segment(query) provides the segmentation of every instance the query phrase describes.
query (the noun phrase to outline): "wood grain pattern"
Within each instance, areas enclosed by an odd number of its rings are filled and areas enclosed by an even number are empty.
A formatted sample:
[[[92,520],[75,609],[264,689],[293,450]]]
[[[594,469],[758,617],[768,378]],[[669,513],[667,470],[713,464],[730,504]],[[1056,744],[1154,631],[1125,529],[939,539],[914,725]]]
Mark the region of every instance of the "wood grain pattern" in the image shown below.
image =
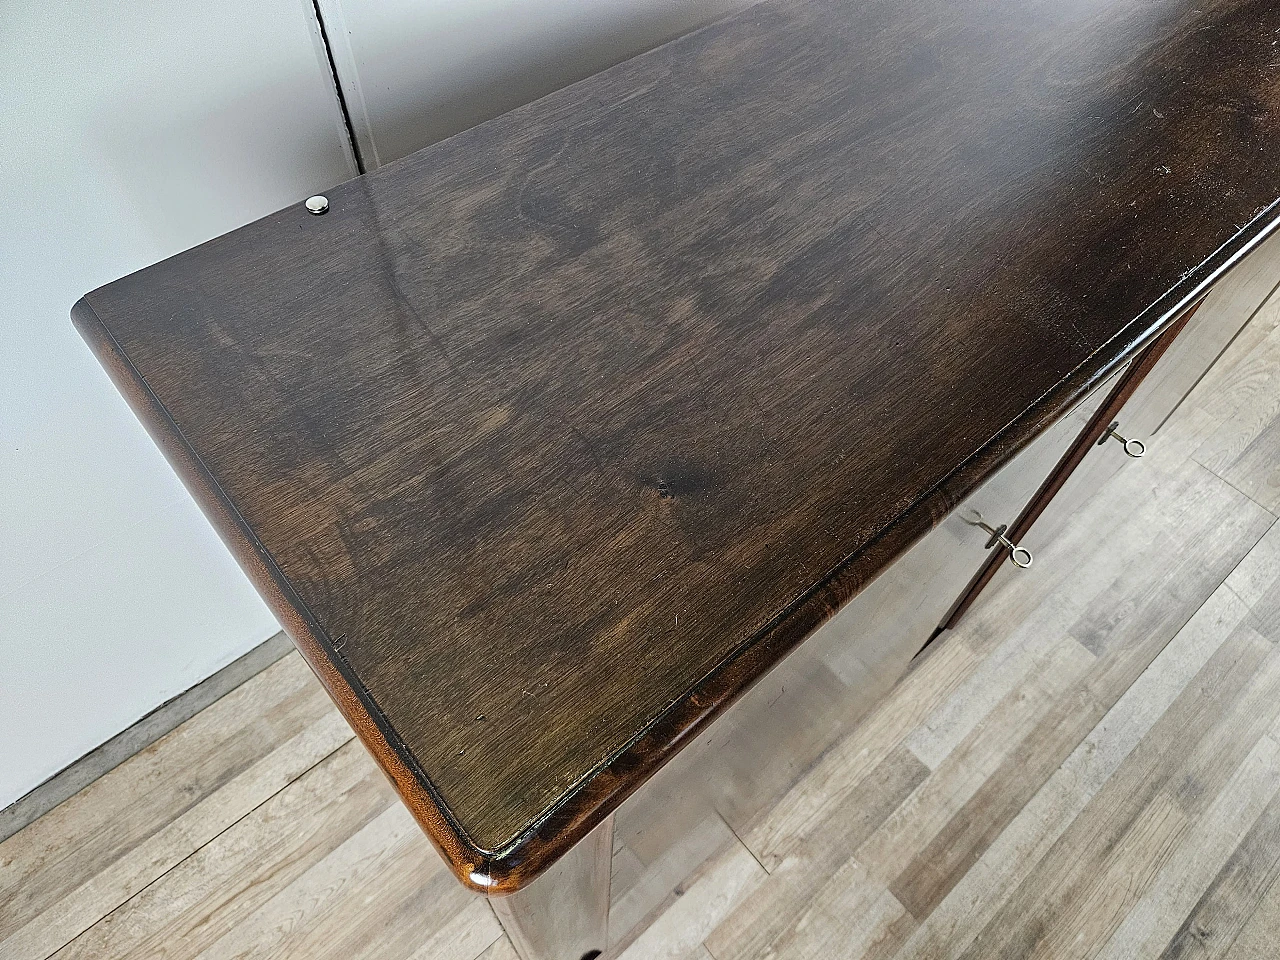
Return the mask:
[[[298,657],[288,657],[264,671],[131,759],[128,773],[109,773],[5,842],[0,860],[0,956],[48,956],[155,881],[199,846],[224,831],[352,737]]]
[[[1224,956],[1241,931],[1249,917],[1280,876],[1280,796],[1270,803],[1180,927],[1161,956],[1162,960],[1193,957],[1208,958]]]
[[[734,842],[719,853],[690,878],[679,900],[661,915],[618,955],[619,960],[676,960],[698,953],[702,941],[718,922],[768,876],[742,843]]]
[[[1169,644],[1015,816],[896,954],[904,960],[957,959],[1021,885],[1088,806],[1090,799],[1125,763],[1132,752],[1224,639],[1219,608],[1211,599]],[[1053,752],[1059,748],[1052,730],[1041,727],[1023,741],[1023,749],[1033,751],[1037,737],[1043,750]],[[1239,620],[1228,616],[1228,632]]]
[[[168,871],[112,912],[104,923],[97,923],[53,954],[61,960],[92,957],[96,960],[163,954],[173,943],[181,941],[185,950],[211,949],[225,936],[235,937],[239,924],[262,908],[394,805],[394,798],[357,743],[350,741],[325,762],[318,765]],[[297,828],[286,834],[276,829],[277,821],[295,816]],[[452,883],[436,896],[461,891]],[[430,868],[430,861],[419,857],[419,864]],[[452,912],[442,901],[441,910]],[[451,906],[457,910],[461,896]],[[442,869],[436,875],[449,878]]]
[[[293,207],[88,295],[75,320],[462,881],[496,893],[521,887],[596,824],[696,732],[1092,383],[1138,348],[1271,224],[1280,182],[1280,93],[1273,67],[1280,8],[1260,0],[1117,0],[1098,6],[1007,0],[768,2],[331,191],[323,218]]]
[[[1280,513],[1280,471],[1275,462],[1274,452],[1280,442],[1280,393],[1275,386],[1276,371],[1280,368],[1280,333],[1273,328],[1264,334],[1242,368],[1224,373],[1223,387],[1217,399],[1216,411],[1224,417],[1221,428],[1205,441],[1194,455],[1196,460],[1215,472],[1273,513]]]
[[[1025,957],[1087,955],[1110,935],[1201,811],[1178,795],[1189,784],[1211,784],[1215,792],[1228,778],[1207,768],[1220,761],[1229,772],[1237,767],[1250,747],[1271,727],[1278,709],[1275,702],[1280,663],[1270,645],[1248,630],[1233,633],[1156,723],[1118,771],[1099,792],[964,954],[968,959],[989,956]]]
[[[857,851],[858,860],[876,877],[886,884],[896,878],[903,868],[957,814],[985,780],[997,771],[1006,757],[1033,731],[1037,722],[1069,688],[1093,659],[1075,640],[1065,635],[1018,680],[1017,685],[994,705],[981,721],[932,768],[930,776]]]
[[[1247,832],[1280,787],[1280,747],[1271,736],[1264,736],[1255,744],[1253,750],[1202,818],[1194,824],[1190,835],[1153,881],[1134,891],[1141,896],[1099,952],[1094,953],[1101,960],[1117,960],[1158,955],[1172,928],[1176,929]],[[1280,928],[1273,920],[1267,926],[1273,937]]]
[[[1280,622],[1280,523],[1249,549],[1250,523],[1221,530],[1244,557],[934,909],[922,919],[900,910],[884,890],[957,815],[973,815],[969,800],[1020,749],[1031,777],[1042,767],[1035,753],[1059,749],[1054,730],[1039,721],[1080,690],[1079,680],[1098,659],[1147,640],[1133,612],[1155,590],[1193,602],[1204,591],[1196,567],[1180,563],[1167,536],[1199,511],[1213,487],[1265,520],[1224,481],[1202,470],[1186,483],[1188,460],[1228,422],[1262,423],[1280,368],[1267,360],[1280,312],[1279,300],[1257,315],[1160,436],[1149,456],[1109,478],[1094,499],[1081,503],[1024,578],[996,582],[952,635],[916,663],[906,679],[743,836],[766,876],[718,816],[694,831],[632,830],[615,838],[611,952],[701,960],[739,957],[820,954],[868,960],[951,960],[994,940],[1034,953],[1122,960],[1172,953],[1270,959],[1280,938],[1280,894],[1273,876],[1280,749],[1275,690]],[[161,953],[169,960],[261,955],[312,960],[515,960],[486,901],[459,889],[362,751],[340,748],[315,764],[309,733],[342,722],[298,657],[290,657],[0,846],[0,955],[7,960],[46,960],[58,941],[23,934],[83,928],[62,956],[124,957]],[[1106,636],[1085,612],[1102,605],[1124,614]],[[1086,621],[1093,650],[1072,634]],[[114,885],[122,876],[141,879],[131,890]],[[95,896],[118,888],[128,900]]]
[[[810,834],[808,841],[771,868],[768,878],[721,923],[706,943],[717,960],[746,960],[774,952],[785,953],[784,942],[802,920],[796,916],[795,904],[814,904],[814,899],[848,860],[848,849],[857,849],[927,776],[929,770],[905,749],[900,747],[878,764],[838,809]],[[845,888],[855,886],[874,902],[887,891],[869,878],[860,866],[854,878],[846,878]]]
[[[864,779],[880,768],[910,731],[951,695],[975,669],[981,660],[963,643],[949,643],[929,656],[929,669],[917,669],[898,686],[895,695],[880,706],[848,736],[827,752],[801,782],[760,818],[745,838],[745,843],[769,870],[774,870],[816,826],[834,815],[854,798]]]

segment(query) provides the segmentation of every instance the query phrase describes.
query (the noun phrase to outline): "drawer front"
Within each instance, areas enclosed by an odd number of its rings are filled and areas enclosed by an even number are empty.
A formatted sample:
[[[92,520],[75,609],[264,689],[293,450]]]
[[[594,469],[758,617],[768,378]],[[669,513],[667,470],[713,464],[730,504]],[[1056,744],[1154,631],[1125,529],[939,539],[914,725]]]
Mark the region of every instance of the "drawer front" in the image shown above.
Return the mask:
[[[735,829],[744,828],[758,812],[774,802],[837,739],[846,734],[891,689],[988,561],[988,533],[971,522],[977,511],[991,527],[1013,523],[1066,452],[1128,371],[1121,369],[1027,447],[763,679],[747,695],[618,811],[618,845],[652,843],[656,834],[678,839],[717,812]],[[1151,442],[1164,421],[1280,280],[1280,238],[1277,234],[1222,279],[1131,394],[1117,418],[1126,434]],[[1117,442],[1091,449],[1020,539],[1035,554],[1112,473],[1131,462]],[[996,583],[1027,575],[1003,558],[990,562]]]
[[[933,634],[959,594],[988,557],[988,534],[966,520],[975,510],[994,525],[1013,520],[1078,433],[1080,422],[1067,415],[1039,436],[753,687],[745,696],[619,809],[615,827],[619,846],[660,832],[670,835],[694,829],[714,812],[736,829],[776,801],[833,742],[848,732],[892,687]]]
[[[1155,435],[1229,344],[1280,284],[1280,232],[1265,241],[1216,282],[1186,327],[1127,403],[1121,419],[1124,427],[1137,437],[1147,440]]]
[[[1280,232],[1263,243],[1217,283],[1172,340],[1113,417],[1116,435],[1143,443],[1145,449],[1155,449],[1161,441],[1160,429],[1238,333],[1280,285]],[[1126,455],[1126,447],[1110,438],[1089,451],[1032,525],[1022,533],[1021,542],[1034,552],[1042,550],[1062,533],[1067,522],[1122,468],[1137,468],[1137,457]],[[1000,570],[991,580],[992,585],[1009,580],[1009,571]],[[1081,410],[1076,419],[1089,411]]]
[[[851,688],[867,688],[871,700],[878,699],[903,673],[913,658],[930,639],[964,588],[990,555],[987,546],[992,534],[974,521],[979,518],[993,529],[1013,522],[1081,429],[1081,422],[1069,415],[1052,425],[979,488],[857,596],[805,643]],[[1101,397],[1089,397],[1085,403],[1095,405]],[[1012,574],[1020,572],[1009,563]]]
[[[1007,536],[1026,550],[1029,559],[1057,536],[1061,527],[1093,493],[1102,481],[1121,465],[1133,441],[1111,436],[1125,404],[1157,366],[1198,309],[1195,305],[1169,325],[1137,355],[1091,395],[1087,402],[1068,416],[1076,425],[1073,440],[1058,463],[1047,473],[1044,482],[1011,526]],[[983,591],[1008,580],[1009,572],[994,558],[986,563],[962,593],[943,624],[945,630],[956,626]]]
[[[1133,459],[1126,456],[1120,444],[1113,442],[1090,449],[1081,463],[1075,468],[1040,516],[1019,540],[1034,553],[1042,552],[1045,546],[1059,534],[1063,526],[1096,492],[1110,477]],[[1072,415],[1079,431],[1085,430],[1094,412],[1098,409],[1127,370],[1128,364],[1112,375],[1092,397],[1090,405],[1082,407]],[[1007,572],[1001,571],[999,579],[1007,579]]]
[[[1280,233],[1262,244],[1216,284],[1165,353],[1116,415],[1117,432],[1154,448],[1160,443],[1159,430],[1280,282]],[[1066,523],[1117,471],[1134,462],[1116,441],[1107,442],[1089,454],[1075,471],[1049,507],[1024,538],[1033,550],[1052,540]]]

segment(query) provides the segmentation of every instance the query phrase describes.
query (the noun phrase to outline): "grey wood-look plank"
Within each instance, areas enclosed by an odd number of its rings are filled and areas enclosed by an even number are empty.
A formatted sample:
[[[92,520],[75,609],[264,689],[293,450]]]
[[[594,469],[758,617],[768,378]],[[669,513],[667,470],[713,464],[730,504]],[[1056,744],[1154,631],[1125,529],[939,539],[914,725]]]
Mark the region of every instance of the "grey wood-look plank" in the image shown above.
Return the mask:
[[[1044,680],[1054,683],[1073,674],[1075,666],[1091,661],[1094,657],[1077,641],[1060,630],[1044,629],[1048,624],[1042,619],[1027,618],[1034,628],[1031,632],[1013,631],[1005,644],[990,653],[976,671],[936,710],[920,724],[905,741],[908,749],[935,771],[951,757],[963,741],[970,739],[977,728],[990,724],[991,717],[1010,696],[1038,690]],[[1058,668],[1052,677],[1046,677],[1045,670],[1050,663]]]
[[[411,816],[398,804],[393,804],[349,836],[260,905],[243,915],[228,931],[192,954],[200,960],[236,960],[243,957],[296,957],[311,960],[399,960],[411,957],[434,960],[472,960],[504,934],[484,900],[464,895],[449,886],[450,878],[429,846],[423,844]]]
[[[69,799],[221,698],[296,649],[285,633],[280,631],[187,690],[167,701],[40,784],[17,800],[0,810],[0,843]]]
[[[504,936],[495,941],[477,960],[520,960],[509,940]]]
[[[1280,513],[1280,466],[1277,462],[1276,452],[1280,447],[1280,416],[1275,416],[1269,421],[1234,459],[1221,470],[1222,477],[1272,513]]]
[[[1023,0],[780,0],[759,5],[331,191],[323,218],[296,205],[85,296],[73,317],[460,878],[478,890],[518,890],[601,822],[692,736],[1109,370],[1133,353],[1275,224],[1280,178],[1280,105],[1272,59],[1280,8],[1257,0],[1119,0],[1078,8]]]
[[[1280,409],[1280,326],[1280,301],[1279,297],[1259,311],[1258,322],[1241,334],[1250,338],[1220,369],[1210,372],[1216,379],[1208,384],[1197,402],[1218,417],[1220,426],[1195,452],[1194,458],[1273,513],[1280,513]]]
[[[1257,312],[1139,462],[1128,464],[1064,526],[1025,578],[994,586],[955,633],[916,664],[906,681],[742,833],[746,846],[716,817],[682,841],[653,831],[619,840],[614,855],[616,933],[610,954],[692,960],[815,956],[870,960],[948,960],[968,956],[1087,956],[1110,960],[1158,956],[1272,958],[1280,935],[1280,689],[1280,527],[1214,471],[1213,442],[1243,451],[1232,430],[1268,422],[1280,384],[1280,301]],[[487,904],[462,892],[358,748],[299,659],[290,656],[0,846],[0,959],[76,957],[227,960],[245,956],[318,960],[516,960]],[[968,850],[977,857],[915,917],[890,889],[949,835],[967,843],[980,823],[991,833]],[[1005,810],[1005,789],[1022,791],[1025,799]]]
[[[904,864],[923,849],[942,830],[1011,753],[1036,728],[1040,720],[1093,662],[1092,656],[1071,636],[1063,636],[1033,664],[1032,669],[934,768],[929,776],[858,849],[856,856],[874,877],[887,884],[898,876]],[[907,747],[914,752],[914,745],[908,740]]]
[[[1136,679],[1266,531],[1273,517],[1194,463],[1183,467],[1164,516],[1167,526],[1157,548],[1146,560],[1159,571],[1136,583],[1128,571],[1103,596],[1104,603],[1123,605],[1130,612],[1122,619],[1108,617],[1104,623],[1087,614],[1078,625],[1088,633],[1088,645],[1103,653],[1075,687],[980,789],[951,823],[907,865],[890,889],[913,915],[921,919],[931,912]],[[1132,595],[1117,595],[1121,588],[1130,590]]]
[[[178,864],[54,955],[62,959],[102,960],[159,954],[193,956],[225,935],[395,802],[389,786],[357,742],[350,742]]]
[[[1078,816],[1210,658],[1246,613],[1242,605],[1227,591],[1218,590],[1090,732],[911,937],[898,954],[905,960],[952,960],[960,956]]]
[[[660,838],[640,837],[643,842],[626,844],[615,852],[609,925],[610,948],[624,949],[648,923],[684,895],[688,879],[701,865],[738,840],[720,816],[713,814],[686,830],[682,829]]]
[[[620,960],[680,960],[699,951],[705,938],[734,907],[763,881],[767,874],[745,846],[735,840],[709,862],[701,867],[678,900],[659,916],[619,956]]]
[[[869,878],[863,866],[855,860],[848,860],[811,897],[795,904],[796,917],[768,955],[816,957],[842,956],[854,960],[861,960],[868,951],[899,942],[917,924],[887,888]]]
[[[965,954],[966,958],[1073,955],[1109,937],[1143,886],[1132,877],[1154,875],[1206,803],[1214,797],[1280,712],[1280,653],[1243,623],[1222,645],[1023,883]]]
[[[783,947],[780,942],[791,936],[806,917],[795,912],[798,905],[812,903],[814,896],[840,873],[862,841],[872,834],[929,774],[928,768],[906,749],[900,746],[882,760],[840,805],[808,834],[806,839],[770,870],[769,877],[712,932],[706,943],[717,960],[745,960]],[[890,904],[879,895],[888,892],[882,886],[863,903],[842,905],[844,913],[874,907],[891,911]],[[865,891],[873,886],[859,865],[844,881]]]
[[[1225,955],[1262,899],[1280,875],[1280,796],[1270,803],[1176,932],[1161,955],[1161,960],[1182,960],[1192,958],[1217,958]]]
[[[1271,800],[1280,788],[1280,745],[1274,740],[1275,728],[1260,739],[1210,807],[1201,816],[1155,878],[1137,890],[1138,898],[1097,954],[1095,960],[1130,960],[1134,957],[1156,957]],[[1280,930],[1280,924],[1270,926],[1273,939]]]
[[[1267,890],[1239,931],[1235,939],[1223,956],[1229,960],[1273,960],[1277,953],[1277,943],[1280,938],[1280,885],[1273,883]]]
[[[1249,608],[1255,627],[1272,639],[1280,640],[1280,621],[1275,615],[1280,612],[1280,524],[1275,524],[1225,581],[1225,586]]]
[[[766,868],[771,870],[810,833],[814,826],[839,809],[867,775],[894,750],[906,735],[962,682],[981,660],[963,641],[952,641],[934,651],[903,681],[893,696],[880,704],[860,727],[830,749],[811,771],[748,831],[743,840]]]
[[[1280,364],[1280,297],[1266,304],[1206,376],[1190,399],[1196,405],[1217,417],[1222,427],[1196,451],[1195,459],[1214,470],[1228,464],[1274,416],[1279,408],[1273,387]]]
[[[297,654],[284,658],[0,845],[0,954],[45,957],[73,939],[344,744],[354,737]]]

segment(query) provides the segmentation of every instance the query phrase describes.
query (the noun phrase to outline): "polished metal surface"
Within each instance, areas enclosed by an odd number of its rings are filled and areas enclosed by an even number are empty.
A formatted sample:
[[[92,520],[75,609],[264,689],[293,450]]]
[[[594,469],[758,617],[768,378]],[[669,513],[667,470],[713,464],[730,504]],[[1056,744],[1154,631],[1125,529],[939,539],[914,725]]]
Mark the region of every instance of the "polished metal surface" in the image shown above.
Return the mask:
[[[1277,287],[1279,275],[1275,265],[1280,262],[1280,233],[1270,238],[1212,289],[1205,301],[1154,370],[1144,380],[1122,410],[1127,435],[1154,436],[1208,368]],[[1099,487],[1124,466],[1139,468],[1132,458],[1106,455],[1102,449],[1085,458],[1021,542],[1038,555],[1049,548],[1067,524]],[[1096,401],[1071,414],[1082,429],[1098,405]],[[1016,575],[1003,565],[988,589],[997,589],[1003,578]],[[1111,379],[1099,392],[1108,390]]]
[[[329,209],[329,201],[324,195],[316,195],[308,198],[305,202],[306,209],[313,215],[322,215]]]
[[[966,511],[1020,510],[1069,445],[1081,426],[1068,416],[1046,430],[861,591],[796,650],[762,678],[746,695],[617,810],[617,845],[652,844],[652,837],[692,835],[708,817],[722,817],[733,830],[747,830],[755,817],[774,803],[833,742],[853,728],[905,673],[984,560],[985,532],[963,521]]]
[[[753,683],[1091,384],[1280,221],[1280,116],[1267,23],[1280,30],[1280,7],[1239,2],[1107,3],[1065,12],[1057,4],[867,4],[771,2],[334,190],[333,217],[272,216],[87,298],[76,316],[253,576],[464,883],[515,890],[555,860]],[[1221,106],[1252,97],[1245,121]],[[904,57],[903,37],[928,39]]]
[[[642,844],[655,835],[691,835],[708,815],[722,815],[733,829],[742,830],[792,783],[828,745],[856,725],[864,714],[904,672],[916,650],[927,641],[982,560],[979,551],[989,535],[966,518],[1018,512],[1072,441],[1096,413],[1122,371],[1117,369],[1062,420],[1039,437],[871,583],[804,644],[769,673],[691,746],[631,797],[616,813],[618,845]],[[1240,326],[1272,289],[1280,247],[1280,235],[1262,253],[1226,277],[1124,409],[1124,422],[1148,434],[1169,414]],[[1129,460],[1099,453],[1087,458],[1022,542],[1035,553],[1048,548],[1066,518],[1078,511],[1092,490]],[[998,577],[1034,577],[1046,575],[1040,568],[1016,574],[1003,563]]]
[[[611,815],[529,886],[508,896],[490,898],[490,903],[522,960],[583,960],[600,956],[607,947],[610,882],[615,819]]]

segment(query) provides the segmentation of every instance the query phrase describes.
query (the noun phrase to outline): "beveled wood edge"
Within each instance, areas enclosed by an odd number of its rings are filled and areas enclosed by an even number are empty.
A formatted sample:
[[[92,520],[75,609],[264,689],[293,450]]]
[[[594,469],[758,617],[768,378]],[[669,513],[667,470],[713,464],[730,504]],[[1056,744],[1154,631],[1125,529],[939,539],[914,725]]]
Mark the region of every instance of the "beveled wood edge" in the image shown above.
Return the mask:
[[[1214,281],[1278,227],[1279,199],[1263,209],[1236,234],[1081,363],[854,554],[750,634],[727,657],[620,748],[583,776],[520,833],[498,849],[484,850],[470,840],[416,760],[187,441],[170,415],[93,309],[89,293],[73,306],[71,319],[257,589],[460,882],[487,896],[507,895],[526,886],[595,827],[774,666],[1057,417],[1059,413],[1147,345],[1207,291]]]
[[[89,294],[74,305],[71,314],[73,323],[189,491],[362,742],[366,746],[458,879],[471,889],[485,893],[514,891],[520,884],[506,886],[495,879],[489,868],[490,855],[473,844],[456,822],[407,747],[399,739],[363,685],[313,617],[174,422],[171,416],[93,309]]]

